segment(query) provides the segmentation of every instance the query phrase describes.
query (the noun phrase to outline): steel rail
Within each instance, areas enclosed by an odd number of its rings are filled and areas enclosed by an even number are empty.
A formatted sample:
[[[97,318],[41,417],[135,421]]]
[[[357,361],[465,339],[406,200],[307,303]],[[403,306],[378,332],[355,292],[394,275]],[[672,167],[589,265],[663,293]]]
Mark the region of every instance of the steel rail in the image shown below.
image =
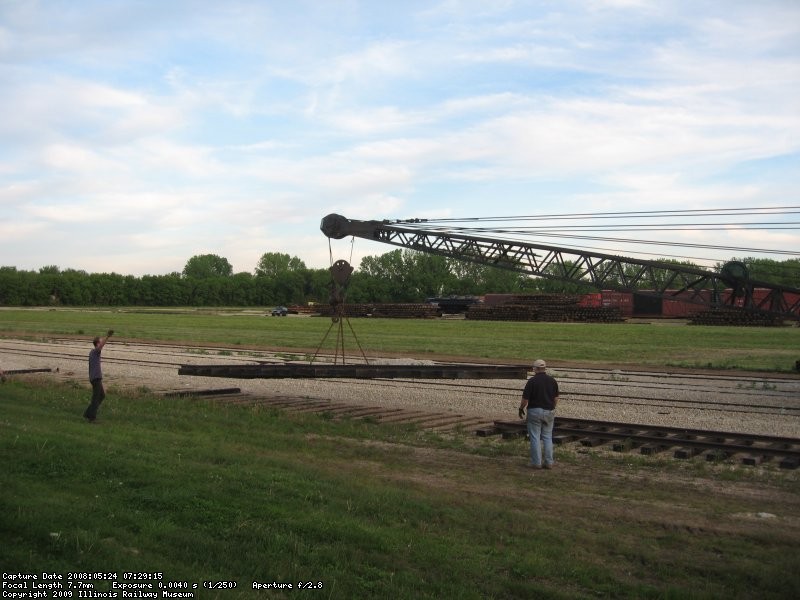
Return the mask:
[[[84,361],[88,360],[88,353],[79,355],[65,352],[61,353],[57,352],[37,351],[29,350],[25,351],[1,348],[4,353],[20,356],[31,356],[35,357]],[[179,366],[183,363],[177,362],[172,363],[163,361],[112,357],[103,355],[103,364],[134,364],[146,366],[169,367],[174,367]]]
[[[41,373],[52,372],[52,369],[48,368],[31,368],[29,369],[16,369],[6,370],[2,372],[6,375],[13,375],[30,374]]]
[[[747,464],[757,464],[763,461],[780,458],[780,468],[796,469],[800,464],[800,438],[773,436],[642,424],[556,417],[553,434],[554,443],[579,442],[583,445],[594,447],[612,442],[620,442],[613,447],[618,451],[639,448],[643,454],[653,454],[675,448],[674,457],[686,459],[703,451],[710,452],[707,459],[711,460],[721,455],[727,457],[743,454],[742,460]],[[513,421],[497,420],[489,427],[476,430],[476,435],[484,437],[499,434],[505,437],[526,436],[526,424],[525,420]]]

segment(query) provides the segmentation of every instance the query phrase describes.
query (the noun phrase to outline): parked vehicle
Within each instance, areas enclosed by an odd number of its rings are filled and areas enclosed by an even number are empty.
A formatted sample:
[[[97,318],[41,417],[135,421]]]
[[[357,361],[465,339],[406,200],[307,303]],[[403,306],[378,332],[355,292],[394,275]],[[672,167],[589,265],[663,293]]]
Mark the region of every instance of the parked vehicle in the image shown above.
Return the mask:
[[[287,316],[289,312],[288,308],[283,306],[278,306],[274,308],[273,308],[271,312],[272,317],[273,316]]]

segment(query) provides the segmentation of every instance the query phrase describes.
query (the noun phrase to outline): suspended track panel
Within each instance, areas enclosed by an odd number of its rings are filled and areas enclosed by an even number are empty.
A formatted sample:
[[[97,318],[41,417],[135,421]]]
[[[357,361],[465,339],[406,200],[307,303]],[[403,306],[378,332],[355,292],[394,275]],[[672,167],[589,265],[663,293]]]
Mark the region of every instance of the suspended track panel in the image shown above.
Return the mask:
[[[344,378],[367,379],[377,378],[440,379],[527,379],[527,367],[521,366],[477,365],[366,365],[362,364],[346,365],[289,364],[241,365],[228,365],[182,365],[179,369],[179,375],[249,379],[262,378]]]

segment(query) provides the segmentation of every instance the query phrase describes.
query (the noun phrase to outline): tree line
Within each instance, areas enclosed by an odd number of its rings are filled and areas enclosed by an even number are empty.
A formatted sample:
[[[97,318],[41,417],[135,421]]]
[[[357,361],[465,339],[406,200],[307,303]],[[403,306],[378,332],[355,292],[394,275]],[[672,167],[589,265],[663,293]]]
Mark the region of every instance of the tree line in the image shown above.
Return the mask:
[[[94,273],[55,266],[45,266],[36,271],[19,270],[10,266],[0,267],[0,306],[229,306],[246,307],[327,303],[330,297],[332,281],[329,269],[309,269],[300,258],[281,253],[264,253],[252,273],[246,272],[234,273],[228,259],[211,253],[190,257],[182,271],[163,275],[132,276],[113,273]],[[431,297],[481,295],[489,293],[587,293],[598,291],[588,284],[530,276],[513,271],[407,250],[398,249],[378,256],[366,256],[353,274],[347,287],[346,300],[351,303],[422,302]],[[793,287],[800,287],[800,260],[775,261],[767,259],[733,259],[746,264],[752,279]],[[688,266],[696,266],[689,262],[681,262]]]

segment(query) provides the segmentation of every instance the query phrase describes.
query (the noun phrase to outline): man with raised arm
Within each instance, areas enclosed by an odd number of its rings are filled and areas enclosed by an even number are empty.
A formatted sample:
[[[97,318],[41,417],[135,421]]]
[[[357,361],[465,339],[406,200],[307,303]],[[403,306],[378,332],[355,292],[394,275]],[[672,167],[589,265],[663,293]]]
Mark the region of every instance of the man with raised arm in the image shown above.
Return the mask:
[[[92,395],[90,403],[83,415],[90,423],[94,423],[96,419],[99,407],[105,398],[101,360],[101,351],[113,334],[113,330],[109,330],[105,338],[99,337],[95,337],[93,341],[93,348],[89,354],[89,378],[92,388]]]

